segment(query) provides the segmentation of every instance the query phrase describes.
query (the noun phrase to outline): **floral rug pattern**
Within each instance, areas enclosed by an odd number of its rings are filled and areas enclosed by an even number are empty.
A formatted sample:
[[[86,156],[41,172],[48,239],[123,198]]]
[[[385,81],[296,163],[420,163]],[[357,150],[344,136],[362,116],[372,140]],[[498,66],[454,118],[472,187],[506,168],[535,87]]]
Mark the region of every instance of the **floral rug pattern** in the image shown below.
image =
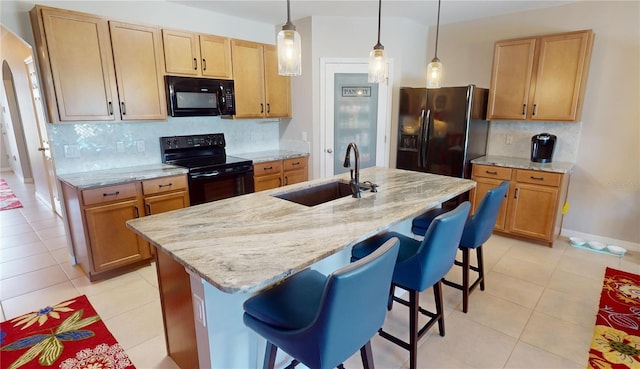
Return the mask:
[[[589,355],[588,368],[601,369],[634,368],[640,368],[640,275],[625,272],[611,268],[607,268],[605,274],[598,313]]]
[[[17,198],[9,186],[4,179],[0,179],[0,210],[7,210],[12,209],[19,208],[23,207],[22,203]]]
[[[48,367],[66,369],[116,369],[135,368],[129,358],[108,330],[85,296],[83,295],[0,323],[0,369],[35,368]]]

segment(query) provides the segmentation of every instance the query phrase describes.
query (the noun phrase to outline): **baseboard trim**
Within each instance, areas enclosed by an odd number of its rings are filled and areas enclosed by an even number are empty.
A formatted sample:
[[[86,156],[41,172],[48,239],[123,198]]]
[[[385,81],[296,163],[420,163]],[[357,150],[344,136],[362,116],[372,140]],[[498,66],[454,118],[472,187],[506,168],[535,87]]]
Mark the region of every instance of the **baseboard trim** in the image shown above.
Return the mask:
[[[579,237],[584,239],[588,241],[596,241],[603,242],[607,244],[613,244],[621,246],[626,248],[632,250],[640,251],[640,243],[638,243],[601,236],[582,232],[572,230],[564,228],[561,233],[561,236],[570,237]]]

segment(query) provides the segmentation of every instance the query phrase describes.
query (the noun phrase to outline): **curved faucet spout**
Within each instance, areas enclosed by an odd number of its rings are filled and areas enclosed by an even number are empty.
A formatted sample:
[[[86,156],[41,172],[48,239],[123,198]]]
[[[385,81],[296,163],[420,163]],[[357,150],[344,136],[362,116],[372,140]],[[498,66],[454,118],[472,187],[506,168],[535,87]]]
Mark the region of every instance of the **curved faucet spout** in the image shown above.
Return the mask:
[[[352,192],[354,198],[360,198],[359,173],[359,164],[360,160],[359,153],[357,146],[353,141],[347,147],[345,155],[345,159],[343,165],[346,169],[350,167],[350,151],[353,150],[355,158],[355,176],[353,168],[351,171],[351,178],[350,185]]]

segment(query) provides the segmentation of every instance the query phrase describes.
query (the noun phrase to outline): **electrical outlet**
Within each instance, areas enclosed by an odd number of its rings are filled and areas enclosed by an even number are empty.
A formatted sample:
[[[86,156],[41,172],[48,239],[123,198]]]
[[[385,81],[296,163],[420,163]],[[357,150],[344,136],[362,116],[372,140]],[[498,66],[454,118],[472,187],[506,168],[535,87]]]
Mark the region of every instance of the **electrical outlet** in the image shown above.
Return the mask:
[[[64,145],[64,156],[67,158],[76,158],[80,157],[80,154],[78,145]]]
[[[119,141],[121,142],[116,142],[116,151],[119,153],[124,153],[125,149],[124,144],[124,142]]]
[[[137,151],[141,153],[141,152],[145,152],[145,141],[143,140],[137,140],[136,143]]]
[[[512,145],[513,143],[513,135],[509,134],[508,133],[505,137],[505,144],[508,145]]]

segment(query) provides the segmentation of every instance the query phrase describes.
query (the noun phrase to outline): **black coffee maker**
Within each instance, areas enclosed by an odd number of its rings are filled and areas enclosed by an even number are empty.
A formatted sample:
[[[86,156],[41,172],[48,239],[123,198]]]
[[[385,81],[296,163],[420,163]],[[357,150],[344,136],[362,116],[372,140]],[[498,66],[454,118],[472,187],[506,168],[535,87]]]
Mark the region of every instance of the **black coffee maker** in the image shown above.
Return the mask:
[[[556,140],[556,136],[548,133],[541,133],[533,136],[531,140],[531,161],[534,162],[544,163],[548,163],[552,162],[552,158],[554,150]]]

